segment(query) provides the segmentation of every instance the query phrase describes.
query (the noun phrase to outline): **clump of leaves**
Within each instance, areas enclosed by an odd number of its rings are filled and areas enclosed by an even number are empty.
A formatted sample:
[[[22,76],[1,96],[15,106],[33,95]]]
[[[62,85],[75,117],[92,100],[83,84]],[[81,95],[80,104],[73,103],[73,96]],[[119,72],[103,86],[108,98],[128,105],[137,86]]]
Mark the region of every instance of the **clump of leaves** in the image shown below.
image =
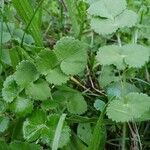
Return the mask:
[[[58,40],[51,49],[44,47],[40,30],[42,19],[42,9],[44,1],[34,2],[30,5],[29,1],[12,0],[12,4],[20,18],[19,25],[21,20],[25,23],[26,27],[24,32],[17,32],[15,36],[22,40],[11,39],[11,31],[15,30],[14,24],[4,24],[5,18],[0,18],[1,25],[0,29],[2,33],[0,37],[2,46],[0,50],[0,54],[2,54],[2,59],[0,56],[0,73],[2,73],[0,77],[0,133],[5,141],[0,140],[0,149],[8,149],[12,150],[20,148],[23,149],[50,149],[54,150],[61,149],[81,149],[96,150],[105,149],[106,140],[111,134],[107,137],[107,130],[112,131],[107,124],[111,125],[114,132],[116,128],[120,131],[121,125],[131,122],[140,122],[150,120],[150,97],[148,96],[149,76],[149,62],[150,52],[145,40],[138,38],[138,31],[141,26],[143,16],[145,13],[141,7],[137,14],[127,4],[126,0],[88,0],[88,5],[84,0],[74,1],[71,3],[67,0],[59,2],[55,0],[54,4],[57,9],[55,14],[53,8],[51,13],[60,21],[59,27],[62,31],[57,30],[54,35],[48,30],[52,27],[50,22],[43,37],[48,33]],[[123,127],[122,149],[126,148],[125,126]],[[2,49],[11,46],[11,51]],[[129,27],[133,29],[132,34],[128,32]],[[68,15],[71,22],[71,28],[68,19]],[[117,132],[117,139],[121,132]],[[10,35],[6,32],[9,28]],[[89,30],[89,23],[91,28],[93,31]],[[89,22],[86,16],[89,16]],[[144,1],[141,6],[145,5]],[[38,5],[34,10],[34,6]],[[24,42],[26,38],[28,42]]]

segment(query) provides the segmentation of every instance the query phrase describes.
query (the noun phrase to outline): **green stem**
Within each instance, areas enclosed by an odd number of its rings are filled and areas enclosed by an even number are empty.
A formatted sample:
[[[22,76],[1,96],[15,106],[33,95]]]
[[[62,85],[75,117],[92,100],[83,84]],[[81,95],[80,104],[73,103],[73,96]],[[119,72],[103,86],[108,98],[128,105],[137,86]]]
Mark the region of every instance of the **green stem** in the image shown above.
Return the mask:
[[[123,129],[122,142],[122,150],[126,150],[126,123],[123,124]]]
[[[0,44],[0,61],[1,59],[2,53],[3,39],[3,14],[1,17],[2,17],[1,20],[1,25],[0,38],[1,39]],[[2,6],[1,10],[2,14],[4,13],[4,0],[2,0],[1,5]]]
[[[120,37],[120,33],[118,31],[117,36],[118,45],[121,47],[122,47],[122,45]]]
[[[52,145],[52,150],[57,150],[58,148],[58,146],[61,134],[63,126],[66,116],[66,114],[62,114],[57,125],[55,132],[54,139]]]

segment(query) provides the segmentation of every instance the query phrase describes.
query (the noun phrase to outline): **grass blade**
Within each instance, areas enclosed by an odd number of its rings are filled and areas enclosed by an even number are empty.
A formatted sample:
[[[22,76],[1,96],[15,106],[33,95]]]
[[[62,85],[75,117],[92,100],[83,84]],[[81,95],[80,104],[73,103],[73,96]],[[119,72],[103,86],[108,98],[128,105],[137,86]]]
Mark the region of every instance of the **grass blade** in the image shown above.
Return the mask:
[[[27,0],[13,0],[13,4],[15,8],[16,9],[18,14],[22,19],[28,27],[28,30],[33,37],[37,46],[41,46],[43,45],[41,31],[40,33],[39,22],[39,18],[36,16],[35,15],[36,11],[35,13],[34,10],[31,5],[29,1]]]
[[[93,135],[91,139],[90,146],[89,144],[88,150],[104,150],[105,143],[106,137],[106,127],[104,121],[105,109],[101,114],[94,129]]]
[[[58,148],[59,141],[61,134],[61,133],[63,126],[66,116],[66,114],[62,114],[60,118],[55,132],[54,139],[52,145],[52,150],[57,150]]]

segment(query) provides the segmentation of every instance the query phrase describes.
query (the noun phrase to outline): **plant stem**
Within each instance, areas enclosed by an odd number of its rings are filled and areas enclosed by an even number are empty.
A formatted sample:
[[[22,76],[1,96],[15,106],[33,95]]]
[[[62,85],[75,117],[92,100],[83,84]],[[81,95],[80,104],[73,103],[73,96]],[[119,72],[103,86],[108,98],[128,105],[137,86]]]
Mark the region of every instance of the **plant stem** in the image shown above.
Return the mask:
[[[122,150],[126,150],[126,123],[123,123],[123,129],[122,142]]]
[[[118,44],[121,48],[122,46],[122,45],[120,37],[120,33],[117,33],[117,38]]]
[[[0,42],[0,61],[1,59],[2,54],[3,40],[3,14],[1,17],[2,17],[1,20],[1,25],[0,38],[1,39]],[[1,3],[1,8],[2,6],[1,10],[2,14],[4,13],[4,0],[2,0]]]
[[[57,125],[57,127],[55,131],[54,139],[52,145],[52,150],[57,150],[58,148],[58,146],[61,134],[63,126],[66,116],[66,114],[62,114]]]

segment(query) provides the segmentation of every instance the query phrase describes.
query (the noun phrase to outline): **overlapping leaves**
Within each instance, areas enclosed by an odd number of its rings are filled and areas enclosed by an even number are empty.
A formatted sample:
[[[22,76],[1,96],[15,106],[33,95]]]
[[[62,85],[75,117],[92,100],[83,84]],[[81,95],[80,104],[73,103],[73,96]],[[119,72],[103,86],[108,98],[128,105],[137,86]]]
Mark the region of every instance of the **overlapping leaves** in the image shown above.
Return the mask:
[[[105,46],[100,48],[97,54],[97,59],[100,64],[105,65],[109,65],[113,64],[119,68],[124,68],[124,66],[125,64],[132,68],[132,67],[139,68],[143,66],[149,59],[149,49],[141,45],[137,44],[127,44],[122,47],[116,46],[118,45],[113,45]]]
[[[85,44],[80,41],[75,39],[71,37],[65,37],[61,39],[56,43],[56,44],[54,48],[55,49],[55,53],[58,59],[61,63],[60,64],[61,69],[65,74],[70,75],[74,75],[79,73],[83,71],[87,62],[87,53],[86,48],[87,48]]]
[[[85,100],[84,99],[84,98],[80,92],[71,88],[64,86],[63,86],[59,88],[60,93],[60,97],[59,95],[58,99],[64,99],[64,101],[66,101],[68,111],[73,114],[81,114],[85,113],[85,112],[87,109],[87,104]]]
[[[117,122],[124,122],[133,121],[138,118],[139,118],[146,112],[150,109],[150,97],[149,97],[145,94],[133,93],[129,93],[129,94],[122,98],[116,98],[115,100],[111,101],[107,108],[107,113],[108,117]]]
[[[96,32],[103,35],[108,34],[110,34],[114,32],[118,29],[124,27],[131,27],[135,25],[137,21],[137,15],[136,13],[132,11],[127,9],[127,4],[125,0],[99,0],[94,2],[89,6],[88,13],[92,16],[91,23],[91,28]]]
[[[23,130],[24,138],[28,141],[34,141],[38,139],[39,139],[44,143],[50,146],[51,146],[54,136],[56,127],[59,120],[59,115],[52,115],[47,117],[45,112],[44,112],[40,110],[35,110],[32,115],[28,118],[26,120],[23,125]],[[62,147],[68,143],[70,139],[70,131],[69,127],[65,123],[63,127],[59,143],[59,147]]]

